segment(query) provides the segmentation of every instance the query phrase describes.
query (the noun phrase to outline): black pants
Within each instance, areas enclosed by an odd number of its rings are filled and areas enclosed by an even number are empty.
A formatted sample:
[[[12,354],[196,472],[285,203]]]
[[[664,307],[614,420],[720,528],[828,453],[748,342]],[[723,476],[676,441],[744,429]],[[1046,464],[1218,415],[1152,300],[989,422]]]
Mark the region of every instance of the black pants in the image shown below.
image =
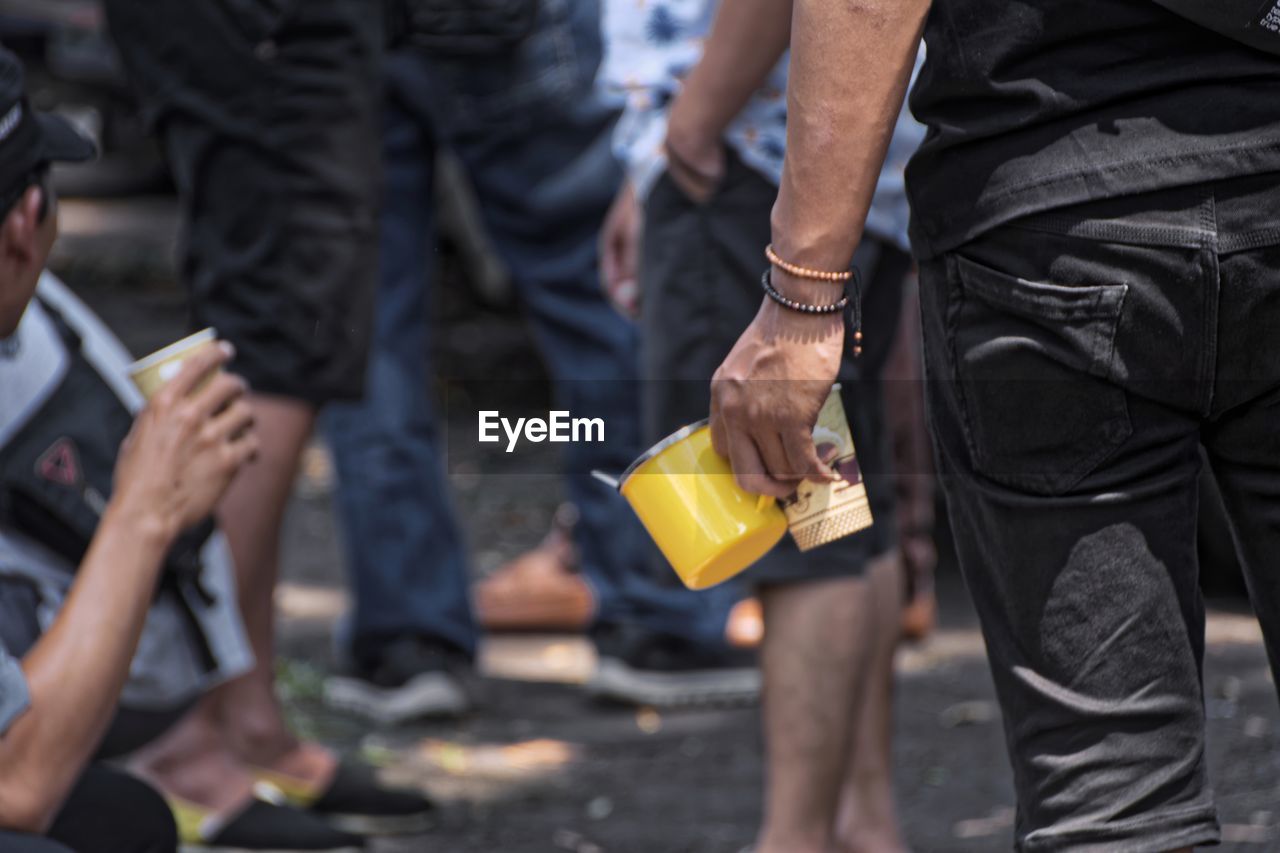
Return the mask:
[[[155,853],[173,853],[177,848],[177,832],[171,812],[159,794],[144,783],[120,771],[94,764],[88,768],[70,794],[46,836],[40,837],[0,830],[0,853]]]
[[[1018,848],[1030,851],[1162,851],[1215,841],[1219,831],[1205,768],[1203,687],[1204,609],[1197,583],[1196,523],[1202,447],[1220,485],[1274,669],[1280,644],[1280,441],[1280,338],[1280,178],[1272,174],[1082,205],[1003,226],[921,267],[929,403],[938,457],[960,561],[980,616],[1005,723],[1018,796]]]

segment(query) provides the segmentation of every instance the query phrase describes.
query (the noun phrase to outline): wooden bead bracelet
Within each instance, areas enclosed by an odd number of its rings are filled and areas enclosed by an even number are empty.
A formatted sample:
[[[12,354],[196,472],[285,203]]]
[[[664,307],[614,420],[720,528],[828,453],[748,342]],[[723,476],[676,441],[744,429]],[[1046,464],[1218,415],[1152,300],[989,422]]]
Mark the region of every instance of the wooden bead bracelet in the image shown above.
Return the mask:
[[[793,264],[781,258],[770,243],[765,249],[765,257],[772,265],[797,278],[834,283],[844,283],[853,278],[854,274],[853,270],[835,271],[818,270]]]

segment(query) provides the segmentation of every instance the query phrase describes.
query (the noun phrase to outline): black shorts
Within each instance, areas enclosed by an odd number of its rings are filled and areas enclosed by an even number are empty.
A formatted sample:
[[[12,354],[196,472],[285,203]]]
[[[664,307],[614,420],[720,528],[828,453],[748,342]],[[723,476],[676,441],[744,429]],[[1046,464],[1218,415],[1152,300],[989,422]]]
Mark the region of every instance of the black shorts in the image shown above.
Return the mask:
[[[160,794],[144,782],[120,770],[100,764],[91,764],[80,777],[66,798],[47,833],[39,836],[0,829],[0,851],[7,853],[80,853],[91,850],[118,853],[174,853],[178,845],[177,830],[172,813]]]
[[[186,0],[169,3],[106,0],[112,32],[144,111],[161,135],[187,216],[182,269],[191,293],[193,325],[214,327],[239,350],[235,367],[257,391],[318,403],[359,396],[363,384],[377,272],[377,213],[380,190],[380,64],[383,21],[366,0]]]
[[[702,205],[691,202],[666,175],[658,181],[647,199],[641,267],[645,433],[651,443],[690,423],[708,416],[711,377],[759,309],[763,294],[759,280],[766,263],[762,250],[770,239],[770,214],[778,188],[730,154],[726,177],[711,199]],[[873,527],[804,554],[788,536],[742,578],[758,585],[860,575],[868,560],[888,551],[897,544],[891,449],[885,418],[881,373],[890,352],[900,316],[904,281],[912,266],[908,255],[892,245],[868,237],[854,258],[863,275],[863,322],[866,346],[861,358],[846,357],[840,373],[844,403],[875,522]]]

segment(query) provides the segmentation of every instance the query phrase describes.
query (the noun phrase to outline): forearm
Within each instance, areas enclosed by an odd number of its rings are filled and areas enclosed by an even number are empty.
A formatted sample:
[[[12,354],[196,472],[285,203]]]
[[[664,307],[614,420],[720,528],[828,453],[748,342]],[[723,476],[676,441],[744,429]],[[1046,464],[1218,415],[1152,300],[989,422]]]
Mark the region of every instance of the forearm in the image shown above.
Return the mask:
[[[22,660],[32,704],[0,740],[0,824],[41,832],[92,755],[114,715],[133,658],[171,535],[161,525],[116,506],[109,507],[56,621]]]
[[[824,269],[846,268],[858,244],[884,157],[910,79],[929,0],[795,0],[789,87],[787,152],[779,196],[773,211],[773,241],[781,256],[797,264]]]
[[[680,97],[681,105],[689,119],[688,123],[706,135],[718,138],[764,83],[787,49],[791,35],[792,0],[725,0],[719,8],[712,28],[705,42],[702,58],[686,78]]]

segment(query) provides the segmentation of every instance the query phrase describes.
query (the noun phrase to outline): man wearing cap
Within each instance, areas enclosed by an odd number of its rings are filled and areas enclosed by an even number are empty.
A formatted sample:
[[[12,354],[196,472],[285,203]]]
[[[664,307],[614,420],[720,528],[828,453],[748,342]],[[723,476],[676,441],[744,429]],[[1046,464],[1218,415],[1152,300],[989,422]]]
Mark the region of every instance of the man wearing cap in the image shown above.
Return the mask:
[[[212,571],[180,581],[172,567],[185,535],[206,518],[242,464],[258,449],[240,379],[218,371],[231,357],[229,347],[211,348],[197,358],[135,418],[126,408],[114,413],[112,422],[70,417],[71,405],[104,380],[93,365],[111,354],[96,346],[56,353],[44,345],[83,326],[50,307],[30,307],[57,231],[57,212],[48,177],[51,162],[88,160],[94,147],[60,119],[32,112],[24,96],[22,68],[10,54],[0,51],[0,416],[0,769],[0,849],[22,853],[64,853],[68,850],[162,853],[176,849],[175,826],[163,801],[146,783],[92,761],[107,741],[129,737],[112,718],[131,674],[136,682],[139,648],[149,647],[153,672],[161,659],[174,662],[163,646],[191,650],[170,633],[181,612],[206,640],[213,670],[232,669],[248,661],[231,604],[181,607],[189,582],[218,587],[230,573]],[[49,280],[39,286],[40,296],[70,307],[77,302]],[[60,419],[59,434],[43,448],[38,420]],[[129,435],[121,448],[101,446],[111,424]]]
[[[205,389],[200,380],[229,359],[230,349],[214,348],[200,365],[162,390],[148,409],[127,375],[131,357],[109,331],[68,289],[41,268],[56,234],[56,209],[47,178],[50,162],[91,157],[93,147],[58,119],[27,113],[20,66],[0,51],[0,110],[0,168],[0,198],[6,213],[0,229],[0,768],[0,850],[173,851],[175,814],[189,850],[357,850],[363,842],[315,814],[253,798],[257,779],[220,738],[206,737],[193,749],[187,711],[202,694],[252,668],[253,658],[239,614],[233,568],[225,539],[206,519],[234,473],[258,447],[241,379],[220,375]],[[124,758],[141,780],[90,762]],[[188,740],[186,750],[174,751],[174,740]]]

